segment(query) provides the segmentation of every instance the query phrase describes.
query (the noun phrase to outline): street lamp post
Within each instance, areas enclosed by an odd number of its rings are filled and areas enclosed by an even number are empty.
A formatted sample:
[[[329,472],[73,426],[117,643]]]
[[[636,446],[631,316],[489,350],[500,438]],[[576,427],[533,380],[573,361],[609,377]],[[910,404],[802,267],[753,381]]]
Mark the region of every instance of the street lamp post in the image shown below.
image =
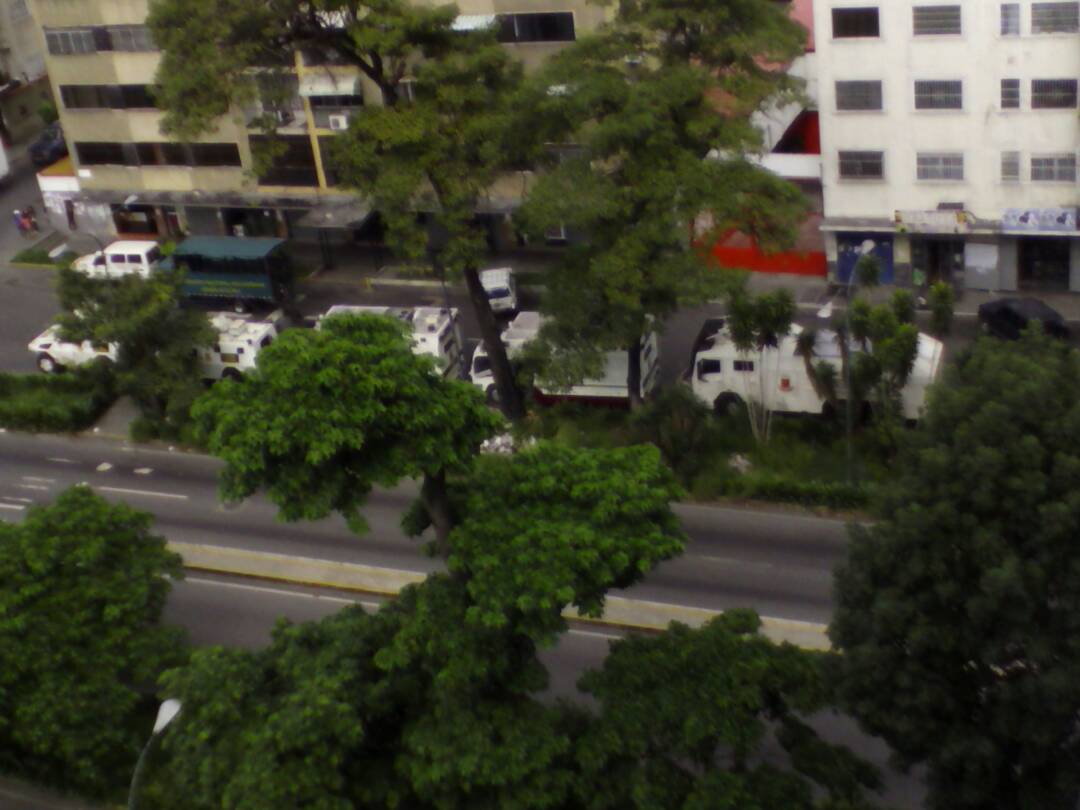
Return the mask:
[[[128,810],[134,810],[137,806],[137,797],[149,752],[160,733],[174,719],[181,709],[181,701],[174,699],[167,699],[160,705],[151,734],[139,755],[130,785],[127,806]]]

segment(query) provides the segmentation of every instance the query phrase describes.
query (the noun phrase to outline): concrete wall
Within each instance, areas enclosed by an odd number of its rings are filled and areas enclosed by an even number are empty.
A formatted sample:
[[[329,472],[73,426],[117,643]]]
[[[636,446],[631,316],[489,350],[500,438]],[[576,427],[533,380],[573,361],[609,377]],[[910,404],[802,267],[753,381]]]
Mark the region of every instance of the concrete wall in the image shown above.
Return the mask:
[[[945,201],[960,201],[982,219],[999,220],[1004,208],[1027,207],[1043,208],[1077,205],[1076,183],[1030,182],[1030,158],[1033,153],[1074,153],[1080,140],[1080,120],[1076,109],[1031,110],[1031,79],[1080,78],[1080,50],[1076,34],[1030,35],[1030,3],[1021,3],[1023,36],[1000,36],[1000,3],[983,0],[952,0],[962,6],[963,34],[959,36],[912,36],[912,6],[911,0],[821,0],[814,5],[824,166],[825,213],[827,217],[891,217],[895,210],[930,210]],[[882,80],[885,110],[878,112],[840,112],[836,111],[835,80]],[[832,8],[878,6],[881,35],[878,39],[833,39],[831,16]],[[963,110],[952,111],[915,111],[913,83],[917,80],[963,80]],[[916,179],[916,154],[920,152],[963,152],[965,181],[921,182]],[[837,153],[841,150],[885,151],[885,179],[880,181],[839,179]],[[1000,182],[1000,152],[1013,150],[1022,152],[1022,182]],[[1000,81],[1004,78],[1021,79],[1021,110],[1000,110]]]

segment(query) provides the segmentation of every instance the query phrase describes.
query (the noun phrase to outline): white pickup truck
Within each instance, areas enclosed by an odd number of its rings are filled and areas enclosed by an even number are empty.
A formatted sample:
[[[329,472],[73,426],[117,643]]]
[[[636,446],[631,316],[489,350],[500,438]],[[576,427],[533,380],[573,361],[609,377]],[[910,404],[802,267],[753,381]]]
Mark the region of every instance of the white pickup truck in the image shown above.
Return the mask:
[[[72,269],[94,279],[117,279],[129,275],[137,275],[142,278],[147,278],[159,265],[162,257],[158,243],[151,240],[119,240],[96,252],[79,257],[72,264]]]
[[[96,343],[89,341],[75,342],[65,341],[60,338],[60,325],[52,325],[28,344],[28,349],[35,354],[38,368],[45,373],[53,373],[66,368],[74,368],[102,358],[109,362],[116,362],[119,347],[114,343]]]

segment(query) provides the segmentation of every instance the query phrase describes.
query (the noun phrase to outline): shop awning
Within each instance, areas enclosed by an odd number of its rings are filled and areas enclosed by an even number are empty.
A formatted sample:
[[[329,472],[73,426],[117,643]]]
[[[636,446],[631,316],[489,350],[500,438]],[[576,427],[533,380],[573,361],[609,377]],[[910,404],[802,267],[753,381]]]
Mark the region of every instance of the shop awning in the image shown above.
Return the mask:
[[[359,200],[351,203],[328,204],[316,206],[302,216],[296,223],[297,227],[342,230],[362,227],[371,215],[373,211],[369,205]]]

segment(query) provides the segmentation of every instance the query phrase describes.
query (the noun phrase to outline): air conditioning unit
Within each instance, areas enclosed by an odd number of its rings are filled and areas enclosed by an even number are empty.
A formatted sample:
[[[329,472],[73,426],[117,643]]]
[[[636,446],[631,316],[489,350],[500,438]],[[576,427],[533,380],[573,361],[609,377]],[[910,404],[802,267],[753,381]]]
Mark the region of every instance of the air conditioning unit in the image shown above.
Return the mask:
[[[349,118],[346,114],[334,114],[328,116],[329,128],[336,131],[345,130],[348,128]]]

